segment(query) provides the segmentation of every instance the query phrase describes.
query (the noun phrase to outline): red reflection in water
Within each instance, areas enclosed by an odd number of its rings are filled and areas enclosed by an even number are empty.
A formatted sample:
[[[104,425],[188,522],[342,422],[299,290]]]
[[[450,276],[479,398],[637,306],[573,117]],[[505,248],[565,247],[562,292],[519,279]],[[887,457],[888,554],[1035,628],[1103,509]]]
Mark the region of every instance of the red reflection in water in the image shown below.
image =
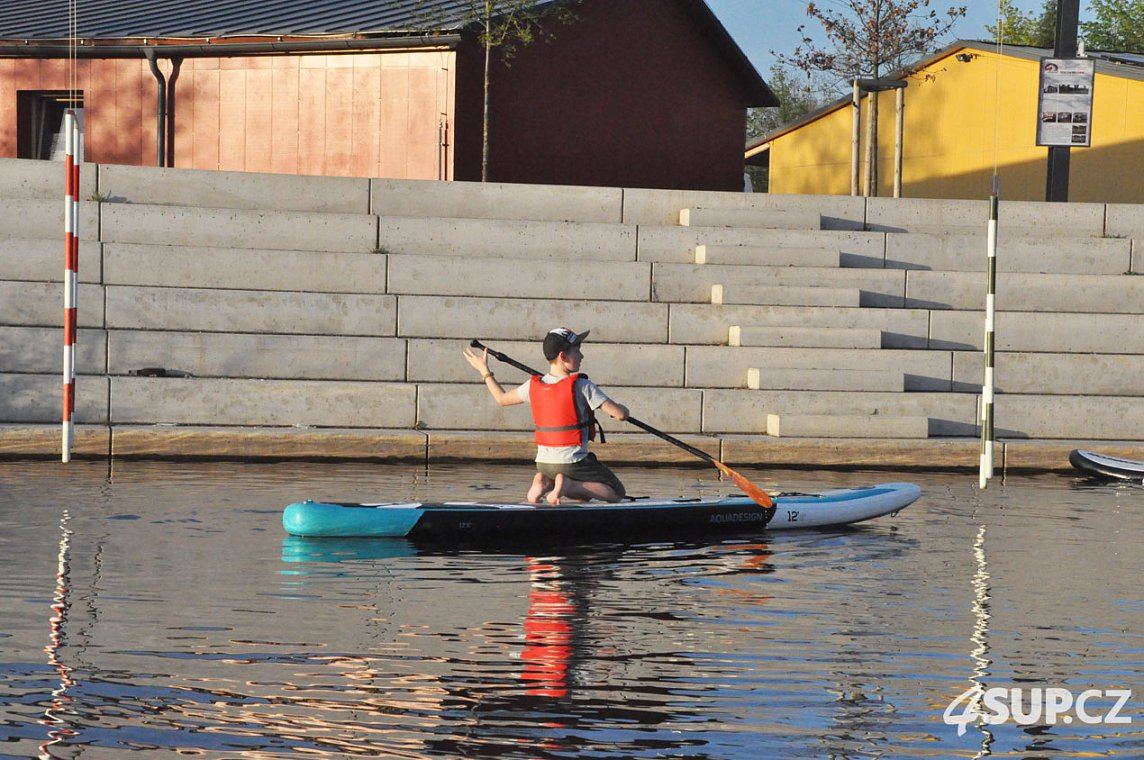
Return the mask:
[[[526,693],[535,696],[559,697],[568,696],[568,674],[572,651],[572,619],[576,611],[571,596],[563,589],[559,567],[535,558],[527,558],[532,586],[529,596],[529,608],[524,622],[525,646],[521,655],[524,662],[522,677],[527,686]]]

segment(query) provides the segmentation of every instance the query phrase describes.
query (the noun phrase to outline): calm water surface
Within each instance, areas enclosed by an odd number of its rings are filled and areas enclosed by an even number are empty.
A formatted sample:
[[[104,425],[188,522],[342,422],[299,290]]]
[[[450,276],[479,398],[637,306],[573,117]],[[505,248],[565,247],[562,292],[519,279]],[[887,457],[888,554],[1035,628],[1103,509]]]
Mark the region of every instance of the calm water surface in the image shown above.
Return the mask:
[[[532,468],[297,464],[270,465],[137,463],[115,465],[0,462],[0,757],[295,758],[367,756],[405,758],[798,758],[1144,757],[1142,596],[1144,488],[1094,484],[1065,474],[1011,478],[979,493],[975,474],[815,473],[741,469],[765,487],[808,490],[909,479],[924,486],[923,499],[898,515],[854,529],[747,536],[734,540],[485,552],[431,550],[401,541],[292,539],[281,532],[281,508],[300,499],[516,497],[525,489]],[[1085,704],[1088,717],[1112,711],[1111,690],[1132,691],[1117,724],[1083,722],[1072,709],[1057,718],[982,724],[960,705],[950,714],[969,721],[963,734],[942,715],[959,694],[997,687],[1023,689],[1025,715],[1033,711],[1032,689],[1101,690]],[[709,469],[620,469],[631,493],[705,495],[730,491]]]

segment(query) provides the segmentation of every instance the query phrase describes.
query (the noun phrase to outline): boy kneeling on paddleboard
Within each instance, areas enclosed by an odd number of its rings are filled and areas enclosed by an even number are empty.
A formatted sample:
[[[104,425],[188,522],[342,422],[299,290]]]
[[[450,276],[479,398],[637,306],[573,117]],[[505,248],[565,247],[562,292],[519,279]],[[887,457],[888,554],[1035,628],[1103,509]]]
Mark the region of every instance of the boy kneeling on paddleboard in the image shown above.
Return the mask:
[[[547,374],[533,377],[513,390],[505,391],[488,367],[488,348],[479,353],[466,347],[464,354],[467,361],[480,372],[490,393],[500,407],[529,402],[536,428],[537,453],[536,458],[537,472],[527,495],[528,503],[537,503],[543,498],[555,506],[564,498],[583,501],[595,499],[616,503],[625,497],[625,488],[619,479],[588,450],[588,444],[595,433],[595,410],[602,410],[619,421],[628,418],[628,408],[611,400],[595,383],[579,373],[582,358],[581,344],[590,331],[576,333],[562,326],[545,335],[543,350],[550,367]]]

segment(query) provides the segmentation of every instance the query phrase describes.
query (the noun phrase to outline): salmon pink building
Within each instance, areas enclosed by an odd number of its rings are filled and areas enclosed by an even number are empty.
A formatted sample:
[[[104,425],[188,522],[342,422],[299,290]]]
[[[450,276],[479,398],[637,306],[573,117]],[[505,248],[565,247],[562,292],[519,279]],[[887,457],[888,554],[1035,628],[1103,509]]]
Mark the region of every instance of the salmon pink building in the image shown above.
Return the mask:
[[[467,1],[276,0],[173,4],[134,0],[95,4],[79,1],[73,27],[65,3],[46,4],[38,0],[6,0],[0,12],[0,157],[52,159],[58,155],[60,120],[65,107],[82,108],[87,162],[238,171],[476,181],[481,178],[485,54]],[[489,181],[724,190],[741,190],[746,110],[778,102],[703,0],[582,0],[539,3],[547,36],[517,48],[509,61],[494,47],[490,73]],[[556,19],[554,11],[568,8],[571,20]]]

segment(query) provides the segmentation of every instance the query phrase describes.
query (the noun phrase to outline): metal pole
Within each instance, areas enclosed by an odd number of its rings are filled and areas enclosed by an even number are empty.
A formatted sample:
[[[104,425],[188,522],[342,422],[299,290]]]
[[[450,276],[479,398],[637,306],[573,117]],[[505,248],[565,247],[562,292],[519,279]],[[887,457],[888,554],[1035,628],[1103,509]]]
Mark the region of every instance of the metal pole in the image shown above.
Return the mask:
[[[904,128],[904,89],[896,89],[896,124],[894,181],[893,198],[901,198]]]
[[[78,121],[75,111],[69,108],[65,112],[64,122],[65,142],[65,178],[66,192],[64,221],[65,225],[64,321],[63,388],[62,419],[62,463],[70,462],[74,438],[75,383],[75,348],[77,332],[79,207],[78,197],[79,187],[79,167],[82,157]]]
[[[875,128],[877,117],[877,102],[878,95],[877,91],[868,91],[867,96],[867,113],[865,159],[864,195],[869,198],[877,195],[876,176],[876,150],[875,143],[877,136]]]
[[[994,427],[994,372],[995,324],[996,260],[999,196],[999,179],[995,174],[990,201],[987,244],[987,288],[985,318],[984,353],[985,367],[981,405],[981,434],[979,488],[984,489],[993,473]]]
[[[1079,0],[1057,0],[1054,58],[1076,58],[1078,48],[1077,37],[1079,18]],[[1068,202],[1070,159],[1070,146],[1049,146],[1048,153],[1046,183],[1046,202]]]
[[[860,88],[858,78],[853,81],[852,112],[852,149],[851,172],[851,196],[859,196],[859,168],[861,111],[860,106]]]

